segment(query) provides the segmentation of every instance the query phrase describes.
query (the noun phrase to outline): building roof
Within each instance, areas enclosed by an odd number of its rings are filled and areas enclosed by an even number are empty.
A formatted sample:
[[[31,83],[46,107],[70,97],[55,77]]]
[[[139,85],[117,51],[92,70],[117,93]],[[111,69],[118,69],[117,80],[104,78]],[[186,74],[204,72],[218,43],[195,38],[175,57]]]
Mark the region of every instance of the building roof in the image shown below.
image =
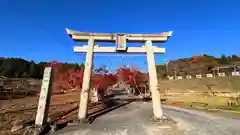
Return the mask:
[[[220,65],[219,66],[215,66],[215,67],[211,69],[213,70],[222,69],[226,69],[233,68],[234,65]],[[240,65],[238,66],[239,65],[234,66],[240,69]]]
[[[234,66],[232,65],[218,65],[220,66],[216,66],[213,68],[218,69],[218,68],[221,69],[230,68]]]

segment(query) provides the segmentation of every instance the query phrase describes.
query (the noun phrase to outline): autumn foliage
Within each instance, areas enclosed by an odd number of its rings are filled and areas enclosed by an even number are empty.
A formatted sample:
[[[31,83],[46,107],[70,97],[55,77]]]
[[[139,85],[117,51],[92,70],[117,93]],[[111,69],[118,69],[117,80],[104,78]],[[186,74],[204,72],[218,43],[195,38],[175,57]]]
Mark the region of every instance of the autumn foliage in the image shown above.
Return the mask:
[[[118,76],[115,74],[95,74],[94,76],[93,74],[92,81],[92,86],[93,88],[97,88],[100,91],[104,91],[109,87],[115,84],[115,82],[116,84],[118,80]]]
[[[133,87],[139,87],[139,85],[144,84],[146,84],[148,81],[148,75],[146,73],[140,72],[140,71],[136,69],[126,68],[119,68],[118,70],[117,68],[118,76],[119,80],[121,80],[125,82],[127,84],[131,85]]]
[[[81,88],[82,83],[83,79],[83,77],[84,69],[80,67],[68,67],[68,66],[61,63],[53,62],[52,62],[45,66],[52,67],[53,69],[53,81],[52,85],[53,89],[53,93],[58,93],[62,91],[60,90],[66,90],[76,88]]]
[[[93,73],[92,76],[92,81],[91,86],[92,88],[96,88],[100,91],[105,91],[109,87],[115,84],[119,81],[122,81],[132,86],[133,87],[137,87],[142,84],[146,84],[148,80],[147,74],[139,71],[139,70],[128,68],[118,68],[116,74],[101,74]],[[53,89],[53,94],[55,93],[59,93],[63,90],[69,90],[75,88],[79,88],[79,90],[82,86],[83,79],[84,69],[83,67],[69,67],[63,64],[55,62],[52,62],[46,65],[49,67],[51,67],[54,69],[53,76],[53,85],[52,83]]]

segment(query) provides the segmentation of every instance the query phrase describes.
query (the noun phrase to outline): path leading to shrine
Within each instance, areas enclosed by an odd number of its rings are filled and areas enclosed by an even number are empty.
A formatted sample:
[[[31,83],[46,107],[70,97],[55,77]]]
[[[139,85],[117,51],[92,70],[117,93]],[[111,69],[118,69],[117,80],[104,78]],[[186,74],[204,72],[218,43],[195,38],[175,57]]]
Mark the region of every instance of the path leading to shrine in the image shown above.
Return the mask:
[[[149,119],[152,114],[152,107],[151,103],[134,102],[130,104],[122,107],[96,119],[92,124],[83,124],[85,125],[73,124],[69,125],[63,129],[51,134],[54,135],[165,135],[213,135],[239,135],[240,133],[239,122],[240,124],[240,119],[233,119],[220,116],[209,113],[179,108],[176,107],[164,106],[165,113],[178,122],[177,127],[172,126],[168,125],[162,126],[157,125],[150,122]]]

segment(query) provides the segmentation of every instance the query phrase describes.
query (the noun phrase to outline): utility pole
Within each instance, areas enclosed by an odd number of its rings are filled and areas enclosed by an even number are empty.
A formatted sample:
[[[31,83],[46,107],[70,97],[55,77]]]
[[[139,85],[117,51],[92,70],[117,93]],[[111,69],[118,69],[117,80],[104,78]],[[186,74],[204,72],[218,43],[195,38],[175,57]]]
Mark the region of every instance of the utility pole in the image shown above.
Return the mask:
[[[167,60],[165,60],[165,65],[166,71],[166,75],[168,75],[168,65],[169,61]]]
[[[175,80],[177,80],[177,75],[176,68],[173,69],[174,75]]]
[[[234,64],[233,63],[234,73],[236,73],[236,65]]]

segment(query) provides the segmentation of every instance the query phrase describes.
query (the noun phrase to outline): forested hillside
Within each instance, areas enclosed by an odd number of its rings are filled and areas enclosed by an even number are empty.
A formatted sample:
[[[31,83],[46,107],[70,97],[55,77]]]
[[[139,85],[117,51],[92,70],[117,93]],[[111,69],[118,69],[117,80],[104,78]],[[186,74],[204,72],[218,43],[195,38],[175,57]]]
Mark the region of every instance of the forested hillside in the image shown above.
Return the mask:
[[[166,65],[157,65],[157,69],[158,75],[162,77],[168,75],[172,75],[176,72],[177,75],[181,75],[183,76],[187,75],[201,74],[211,73],[213,71],[211,70],[213,67],[220,66],[225,66],[240,65],[240,57],[236,55],[228,56],[223,55],[219,58],[207,55],[204,55],[200,56],[194,56],[189,58],[185,58],[169,61],[170,62]]]
[[[0,58],[0,76],[11,77],[20,78],[24,77],[37,78],[42,78],[43,73],[44,69],[44,67],[49,63],[45,62],[36,63],[33,61],[27,61],[23,59],[19,58]],[[79,65],[78,64],[66,63],[61,63],[64,65],[71,68],[75,68],[79,67]],[[80,65],[80,66],[84,66],[85,65]]]
[[[211,69],[216,66],[223,65],[231,65],[236,64],[240,65],[240,57],[236,55],[228,56],[223,55],[219,58],[207,55],[203,55],[201,56],[194,56],[189,58],[185,58],[174,60],[168,61],[170,62],[166,65],[157,65],[157,70],[159,77],[163,77],[167,75],[173,75],[175,70],[177,74],[178,75],[185,75],[190,74],[207,73],[212,72]],[[23,77],[38,78],[42,78],[44,67],[50,63],[44,62],[36,63],[33,61],[27,61],[23,59],[19,58],[0,58],[0,76],[11,77],[19,78]],[[63,65],[67,68],[71,69],[75,68],[84,67],[84,64],[78,65],[80,64],[68,63],[60,63]],[[101,72],[97,70],[105,71],[103,72],[105,73],[109,72],[103,69],[99,68],[101,69],[95,69],[95,72]]]

